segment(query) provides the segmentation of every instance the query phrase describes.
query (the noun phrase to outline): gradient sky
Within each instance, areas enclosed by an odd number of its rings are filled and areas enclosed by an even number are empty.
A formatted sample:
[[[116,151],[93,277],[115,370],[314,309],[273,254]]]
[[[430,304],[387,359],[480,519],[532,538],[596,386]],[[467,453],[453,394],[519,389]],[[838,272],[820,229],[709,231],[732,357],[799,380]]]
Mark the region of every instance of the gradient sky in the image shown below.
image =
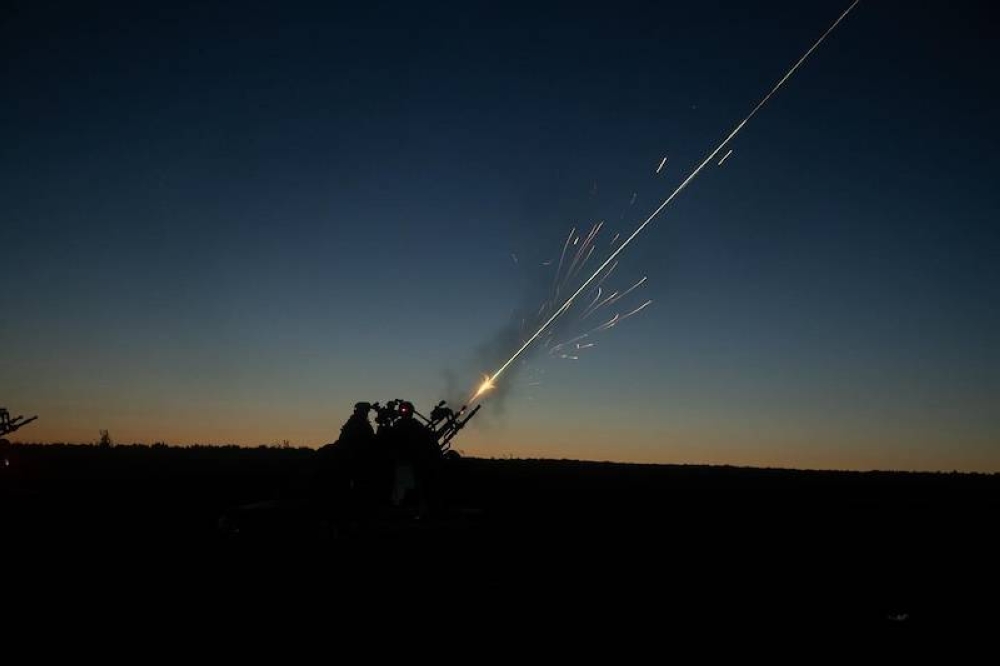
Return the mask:
[[[632,230],[732,128],[844,8],[847,1],[550,4],[472,3],[466,8],[373,4],[360,8],[279,4],[7,3],[0,14],[0,225],[4,246],[0,304],[0,405],[41,418],[18,434],[23,441],[94,441],[103,427],[119,442],[322,444],[334,440],[354,401],[405,397],[426,408],[458,385],[463,392],[502,360],[480,352],[524,302],[540,263],[556,254],[570,227],[605,219],[614,232]],[[837,468],[1000,470],[1000,271],[997,11],[989,3],[863,2],[738,137],[726,165],[707,169],[622,255],[621,280],[649,275],[644,294],[655,304],[609,333],[579,362],[532,357],[543,383],[528,387],[526,373],[512,374],[507,399],[487,401],[481,421],[455,441],[466,454]]]

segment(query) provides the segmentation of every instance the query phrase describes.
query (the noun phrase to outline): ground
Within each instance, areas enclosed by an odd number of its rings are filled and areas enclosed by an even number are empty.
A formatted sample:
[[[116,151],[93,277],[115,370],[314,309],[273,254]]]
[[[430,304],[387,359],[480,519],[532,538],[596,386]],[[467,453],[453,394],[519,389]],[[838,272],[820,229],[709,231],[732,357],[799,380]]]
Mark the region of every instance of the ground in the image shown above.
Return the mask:
[[[558,618],[640,628],[685,622],[710,625],[737,623],[987,625],[995,623],[998,549],[992,536],[1000,503],[1000,475],[817,472],[708,466],[630,465],[565,461],[462,459],[451,464],[447,508],[418,520],[406,512],[384,513],[348,530],[331,530],[303,499],[315,454],[305,449],[15,446],[0,495],[9,569],[20,582],[61,586],[99,578],[102,589],[146,590],[160,582],[181,579],[191,595],[210,595],[224,588],[240,595],[266,590],[282,595],[284,605],[351,590],[372,597],[400,595],[418,605],[432,599],[489,621],[509,620],[512,607],[519,618],[550,622]],[[241,513],[255,518],[234,532],[226,520]]]

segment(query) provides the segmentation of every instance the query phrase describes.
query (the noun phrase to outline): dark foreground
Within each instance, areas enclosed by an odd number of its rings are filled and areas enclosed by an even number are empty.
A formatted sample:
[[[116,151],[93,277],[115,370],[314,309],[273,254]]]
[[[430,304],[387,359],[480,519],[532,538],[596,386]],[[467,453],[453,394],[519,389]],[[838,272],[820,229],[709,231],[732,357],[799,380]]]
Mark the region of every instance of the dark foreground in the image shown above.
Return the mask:
[[[8,600],[18,598],[10,582],[37,603],[52,604],[55,594],[79,598],[81,587],[105,596],[124,595],[144,609],[180,595],[189,608],[229,604],[254,613],[301,605],[328,608],[362,597],[388,615],[420,615],[442,605],[449,609],[441,622],[463,619],[490,627],[567,622],[646,633],[689,623],[706,625],[765,624],[772,627],[849,625],[990,627],[1000,616],[996,606],[998,548],[994,537],[1000,506],[1000,475],[808,472],[724,467],[619,465],[567,461],[459,460],[451,466],[448,509],[421,521],[403,513],[385,513],[347,531],[330,530],[301,497],[312,465],[312,451],[290,449],[18,447],[4,476],[0,495]]]

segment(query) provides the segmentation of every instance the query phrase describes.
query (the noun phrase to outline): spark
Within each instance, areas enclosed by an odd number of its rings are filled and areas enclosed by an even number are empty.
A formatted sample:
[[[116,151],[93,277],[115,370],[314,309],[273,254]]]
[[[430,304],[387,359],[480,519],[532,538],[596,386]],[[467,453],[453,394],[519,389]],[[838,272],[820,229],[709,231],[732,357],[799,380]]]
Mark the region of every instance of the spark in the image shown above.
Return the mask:
[[[596,290],[597,292],[595,297],[591,303],[584,309],[588,309],[594,305],[601,296],[602,294],[602,289],[599,285]]]
[[[609,329],[615,326],[619,322],[620,318],[620,314],[615,314],[614,317],[604,324],[596,328],[595,331],[601,331]]]
[[[622,316],[618,320],[618,322],[622,321],[638,313],[644,309],[648,306],[654,301],[648,300],[637,308],[626,314]]]
[[[597,286],[600,287],[603,283],[612,273],[618,265],[618,262],[614,262],[608,270],[606,274],[598,281]]]
[[[722,166],[722,165],[728,158],[733,152],[733,149],[730,149],[721,159],[718,163],[718,166]]]
[[[514,264],[519,264],[518,259],[515,253],[511,253],[510,255],[512,259]]]
[[[559,278],[567,249],[572,238],[576,232],[576,228],[574,226],[571,230],[564,244],[555,276],[553,287],[558,294],[558,290],[557,286],[559,282]]]
[[[575,275],[579,271],[589,258],[590,254],[588,253],[583,263],[578,265],[581,257],[586,252],[588,247],[604,223],[601,221],[593,226],[577,251],[566,272],[566,276],[563,282],[571,280]]]
[[[577,273],[579,273],[589,261],[590,258],[595,248],[591,246],[588,251],[583,260],[569,275],[567,279],[571,279],[575,277]]]
[[[602,301],[592,308],[588,308],[581,316],[581,319],[588,317],[589,315],[598,310],[603,306],[611,302],[619,295],[619,291],[615,291],[607,297]]]
[[[592,334],[608,330],[620,323],[627,318],[639,313],[654,301],[648,300],[640,306],[624,315],[617,313],[610,319],[604,323],[588,331],[584,334],[570,340],[560,346],[566,345],[578,340],[589,337]],[[559,349],[553,348],[553,353]]]
[[[630,206],[634,204],[636,202],[637,196],[637,192],[633,192],[629,204]]]
[[[604,270],[701,172],[737,135],[745,126],[797,70],[800,66],[853,9],[860,0],[854,0],[850,6],[836,19],[819,38],[792,66],[757,104],[716,147],[634,231],[625,239],[575,292],[566,299],[563,303],[536,331],[530,338],[526,341],[491,375],[487,375],[476,396],[493,387],[496,381],[517,358],[560,316],[572,305],[575,300]],[[617,314],[615,319],[608,323],[609,329],[618,319]]]
[[[558,344],[552,348],[552,352],[555,352],[562,348],[571,344],[577,341],[589,337],[589,332],[580,335]]]
[[[646,282],[648,276],[644,276],[643,278],[609,302],[609,304],[612,304],[623,298]]]
[[[620,233],[616,233],[610,244],[611,245],[613,246],[617,240],[618,240],[621,235]]]
[[[603,227],[605,221],[601,220],[596,223],[592,226],[591,230],[588,234],[586,242],[588,244],[593,241],[593,240]]]
[[[666,163],[667,159],[667,156],[664,156],[658,166],[655,172],[657,174],[659,174],[663,168]]]

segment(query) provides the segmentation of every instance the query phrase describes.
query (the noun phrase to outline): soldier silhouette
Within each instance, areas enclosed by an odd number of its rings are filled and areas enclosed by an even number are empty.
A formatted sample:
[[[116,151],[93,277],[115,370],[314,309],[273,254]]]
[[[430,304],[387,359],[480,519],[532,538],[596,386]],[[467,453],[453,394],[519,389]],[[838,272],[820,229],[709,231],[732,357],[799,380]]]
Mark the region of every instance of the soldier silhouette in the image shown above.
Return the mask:
[[[415,507],[420,515],[426,513],[433,501],[437,468],[441,455],[433,432],[414,418],[414,409],[413,404],[405,401],[400,403],[398,410],[398,418],[387,431],[389,449],[394,460],[394,481],[392,493],[392,503]]]
[[[332,522],[341,526],[360,519],[368,500],[367,491],[371,484],[367,482],[371,475],[370,470],[375,439],[375,432],[368,418],[372,405],[367,402],[357,402],[354,407],[354,411],[341,428],[340,436],[336,442],[321,447],[317,453],[317,468],[314,480],[313,494],[321,512]]]
[[[350,446],[369,444],[375,435],[374,428],[367,417],[373,406],[367,402],[357,402],[354,407],[354,411],[342,427],[338,442]]]

